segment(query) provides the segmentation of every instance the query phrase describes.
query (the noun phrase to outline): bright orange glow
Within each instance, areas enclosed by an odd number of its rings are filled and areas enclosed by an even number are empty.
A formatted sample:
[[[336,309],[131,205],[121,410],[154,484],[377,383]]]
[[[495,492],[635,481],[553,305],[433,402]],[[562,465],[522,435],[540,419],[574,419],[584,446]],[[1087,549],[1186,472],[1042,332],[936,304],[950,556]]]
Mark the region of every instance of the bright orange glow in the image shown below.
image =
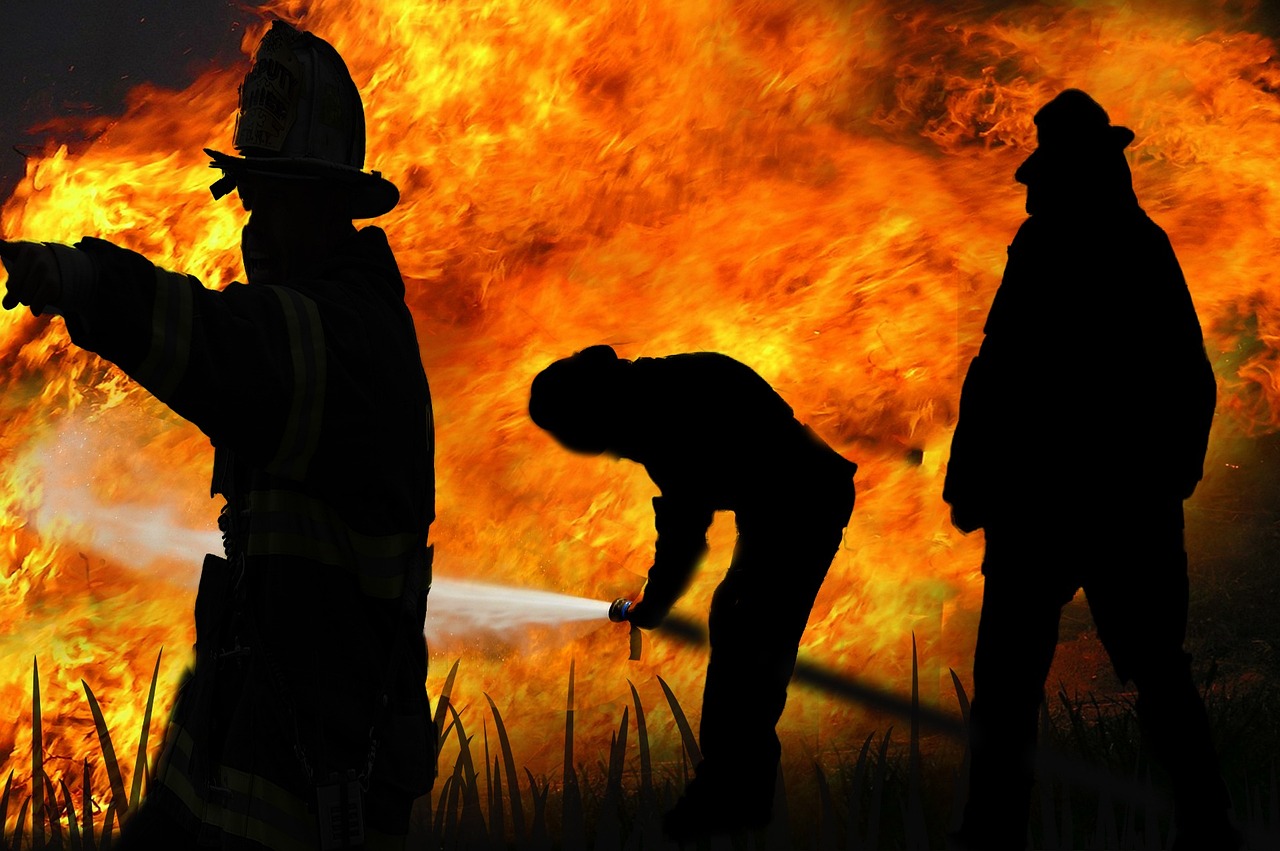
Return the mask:
[[[368,166],[400,185],[402,204],[376,223],[387,230],[406,280],[437,408],[439,520],[433,529],[438,572],[607,600],[638,591],[649,562],[653,487],[638,466],[566,455],[525,416],[528,382],[546,363],[593,343],[611,343],[626,357],[718,350],[755,367],[829,443],[860,464],[855,517],[811,618],[803,653],[897,691],[908,688],[913,631],[925,664],[924,697],[949,700],[948,667],[968,675],[980,588],[981,537],[955,533],[940,495],[961,381],[1023,209],[1013,170],[1034,145],[1033,111],[1066,86],[1084,88],[1138,136],[1130,153],[1138,197],[1179,251],[1222,387],[1215,437],[1270,431],[1280,424],[1280,316],[1277,312],[1280,122],[1275,44],[1226,18],[1204,18],[1166,2],[1096,2],[979,14],[940,11],[939,4],[794,0],[625,3],[278,0],[269,10],[329,39],[346,59],[367,105]],[[69,526],[41,520],[46,453],[71,453],[95,499],[113,507],[170,508],[184,529],[211,529],[218,506],[205,497],[211,456],[204,438],[103,362],[70,346],[62,324],[15,311],[0,315],[0,548],[0,708],[0,772],[29,790],[32,655],[40,660],[46,770],[55,779],[93,757],[98,802],[110,796],[80,679],[97,693],[129,780],[149,678],[159,647],[166,648],[152,741],[157,742],[193,637],[189,578],[202,553],[146,565],[84,549]],[[239,276],[239,204],[210,201],[204,146],[228,147],[244,61],[175,92],[139,86],[125,114],[87,149],[35,158],[0,218],[5,237],[68,242],[99,235],[217,287]],[[641,662],[628,662],[625,632],[603,621],[595,628],[512,636],[511,644],[441,641],[432,646],[432,696],[455,657],[462,659],[455,699],[476,734],[491,694],[511,729],[517,759],[536,772],[558,775],[568,663],[577,659],[577,755],[590,765],[600,757],[636,682],[664,756],[679,752],[656,676],[671,684],[695,723],[705,654],[654,638]],[[797,758],[860,741],[868,730],[859,709],[795,687],[783,721],[784,749]],[[701,619],[733,546],[728,518],[713,527],[711,556],[678,611]],[[1138,384],[1143,364],[1116,365]],[[245,35],[247,54],[266,24]]]

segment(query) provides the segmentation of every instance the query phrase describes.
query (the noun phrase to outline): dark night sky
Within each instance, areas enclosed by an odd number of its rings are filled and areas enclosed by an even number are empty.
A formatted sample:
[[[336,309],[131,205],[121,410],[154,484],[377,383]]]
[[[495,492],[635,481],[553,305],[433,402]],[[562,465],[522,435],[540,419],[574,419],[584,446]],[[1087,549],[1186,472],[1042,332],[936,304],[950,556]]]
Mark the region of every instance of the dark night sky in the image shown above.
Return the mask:
[[[24,171],[22,159],[13,147],[41,148],[51,137],[51,132],[34,130],[52,119],[119,115],[127,92],[142,81],[182,89],[202,71],[244,61],[239,49],[245,23],[256,20],[255,10],[264,0],[5,0],[0,40],[0,164],[0,199],[7,198]],[[1249,11],[1251,27],[1273,36],[1280,35],[1280,0],[1191,0],[1191,4],[1204,3]],[[993,10],[1019,4],[1024,0],[984,0]],[[57,141],[77,141],[61,137]]]
[[[114,116],[122,111],[126,92],[142,81],[182,89],[204,70],[241,63],[240,43],[245,24],[253,22],[259,0],[181,0],[6,0],[0,34],[0,67],[4,84],[0,88],[0,198],[7,198],[24,172],[23,160],[13,147],[42,147],[52,134],[32,129],[59,118]]]

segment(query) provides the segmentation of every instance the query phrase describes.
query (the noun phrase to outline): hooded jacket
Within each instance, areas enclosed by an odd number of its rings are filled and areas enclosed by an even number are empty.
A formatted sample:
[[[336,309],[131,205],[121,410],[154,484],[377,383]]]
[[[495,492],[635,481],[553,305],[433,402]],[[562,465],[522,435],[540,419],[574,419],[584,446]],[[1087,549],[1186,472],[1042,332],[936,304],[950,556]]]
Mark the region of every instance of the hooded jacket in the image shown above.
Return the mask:
[[[642,464],[662,495],[653,499],[657,536],[654,559],[644,593],[647,599],[667,604],[678,598],[707,547],[706,535],[716,510],[734,510],[740,529],[774,525],[784,531],[802,528],[802,523],[845,525],[857,465],[840,455],[794,416],[793,410],[769,384],[746,365],[720,353],[700,352],[622,362],[627,415],[615,448],[620,455]]]

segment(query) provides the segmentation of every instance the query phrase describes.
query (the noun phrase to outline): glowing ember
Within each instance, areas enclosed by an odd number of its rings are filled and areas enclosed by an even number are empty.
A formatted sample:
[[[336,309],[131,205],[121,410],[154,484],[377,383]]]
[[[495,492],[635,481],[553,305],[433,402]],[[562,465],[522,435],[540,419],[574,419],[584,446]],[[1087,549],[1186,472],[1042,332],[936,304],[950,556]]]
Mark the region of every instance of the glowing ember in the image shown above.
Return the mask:
[[[1012,171],[1034,144],[1033,111],[1068,85],[1086,89],[1138,137],[1130,152],[1138,197],[1178,250],[1223,387],[1217,435],[1269,431],[1280,425],[1280,320],[1274,300],[1280,201],[1273,189],[1280,150],[1280,75],[1270,40],[1163,3],[949,13],[930,3],[702,3],[278,2],[269,10],[327,37],[345,57],[366,101],[370,166],[399,184],[404,201],[378,224],[388,231],[408,286],[437,406],[440,517],[433,530],[441,573],[604,600],[638,591],[650,558],[652,486],[638,467],[567,455],[529,422],[524,410],[530,378],[550,361],[590,344],[610,342],[626,357],[715,349],[753,366],[831,444],[860,464],[855,517],[810,621],[805,653],[898,690],[908,683],[913,630],[935,694],[941,674],[970,667],[981,541],[954,533],[939,494],[960,383],[1023,208]],[[43,518],[39,451],[74,422],[97,437],[77,462],[93,473],[86,498],[128,514],[167,509],[184,529],[210,529],[217,507],[205,497],[210,454],[203,437],[102,362],[70,346],[61,324],[14,312],[0,315],[1,435],[0,440],[0,704],[17,723],[0,727],[1,772],[29,785],[31,654],[40,658],[47,772],[55,779],[98,751],[80,678],[97,692],[128,778],[155,653],[167,650],[151,739],[157,741],[192,637],[190,592],[137,570],[147,566],[85,550]],[[240,211],[234,202],[210,203],[204,146],[229,142],[241,66],[205,75],[182,93],[138,87],[126,114],[87,150],[36,158],[2,214],[3,235],[53,241],[100,235],[217,286],[238,276]],[[519,759],[539,773],[558,770],[568,662],[577,659],[578,753],[603,753],[632,679],[648,707],[661,706],[660,674],[695,716],[705,658],[697,651],[653,639],[642,662],[626,662],[626,638],[605,620],[588,636],[539,631],[519,645],[434,644],[432,694],[455,656],[462,656],[456,701],[479,714],[487,691],[505,715]],[[858,741],[858,709],[795,688],[783,721],[784,747],[797,756]],[[711,558],[678,612],[702,614],[733,545],[728,521],[713,528]],[[656,711],[649,730],[678,751],[666,716]],[[1117,379],[1141,383],[1142,364],[1117,364]],[[94,777],[99,800],[110,796],[102,768]]]

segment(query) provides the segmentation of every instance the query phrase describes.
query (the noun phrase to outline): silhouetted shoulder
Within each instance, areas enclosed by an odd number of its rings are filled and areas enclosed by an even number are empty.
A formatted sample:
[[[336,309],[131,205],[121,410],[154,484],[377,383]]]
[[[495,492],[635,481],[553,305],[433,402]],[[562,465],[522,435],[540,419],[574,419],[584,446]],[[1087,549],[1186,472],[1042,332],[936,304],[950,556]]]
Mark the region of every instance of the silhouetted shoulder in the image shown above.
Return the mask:
[[[1020,224],[1008,249],[1011,253],[1016,247],[1020,247],[1034,243],[1048,236],[1051,228],[1043,216],[1029,216]]]
[[[1176,257],[1173,245],[1166,231],[1157,223],[1144,213],[1137,217],[1135,230],[1140,233],[1149,250],[1161,252],[1168,258],[1172,259]]]
[[[751,416],[754,420],[790,420],[794,418],[792,409],[765,379],[748,366],[726,355],[714,351],[676,354],[657,358],[639,358],[634,361],[635,376],[654,398],[687,411],[718,411],[722,420],[737,413]]]

